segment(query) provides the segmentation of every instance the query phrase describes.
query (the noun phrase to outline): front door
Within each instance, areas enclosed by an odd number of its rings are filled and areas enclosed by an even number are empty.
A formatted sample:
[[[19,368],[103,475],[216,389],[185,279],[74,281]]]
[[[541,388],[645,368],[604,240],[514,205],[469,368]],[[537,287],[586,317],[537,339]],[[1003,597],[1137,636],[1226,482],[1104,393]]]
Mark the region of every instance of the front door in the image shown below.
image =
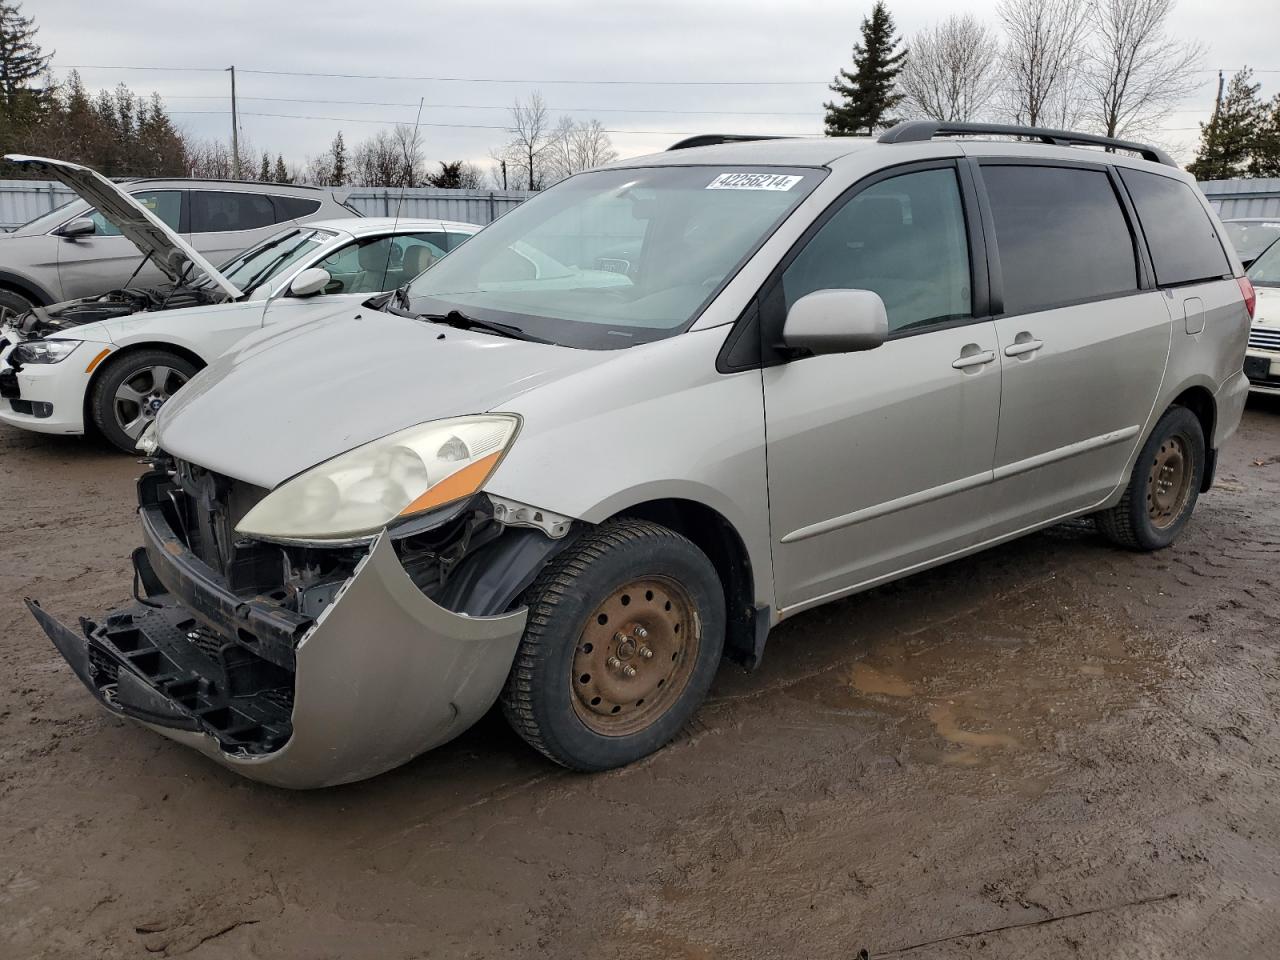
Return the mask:
[[[1002,400],[994,469],[992,536],[1007,533],[1099,503],[1124,479],[1125,467],[1150,417],[1170,348],[1171,319],[1166,297],[1149,284],[1139,254],[1139,240],[1114,177],[1103,165],[1058,165],[990,161],[979,166],[995,229],[999,282],[992,296],[1002,296],[1003,312],[995,322],[1002,372]]]
[[[95,233],[73,238],[58,238],[58,270],[63,299],[75,299],[102,294],[129,284],[136,287],[150,287],[167,282],[167,277],[150,262],[143,264],[144,254],[96,209],[85,215],[95,223]],[[180,230],[183,198],[183,190],[159,190],[134,193],[132,197],[160,219],[177,234]]]
[[[806,293],[829,288],[866,289],[879,293],[887,308],[891,340],[869,352],[799,358],[764,370],[770,510],[776,584],[780,607],[797,609],[964,548],[980,535],[991,475],[1000,400],[1000,369],[994,323],[975,317],[975,262],[981,261],[980,247],[971,244],[956,167],[947,161],[878,178],[838,203],[781,275],[776,288],[763,296],[764,310],[783,311]],[[761,317],[765,330],[780,326],[779,318]]]

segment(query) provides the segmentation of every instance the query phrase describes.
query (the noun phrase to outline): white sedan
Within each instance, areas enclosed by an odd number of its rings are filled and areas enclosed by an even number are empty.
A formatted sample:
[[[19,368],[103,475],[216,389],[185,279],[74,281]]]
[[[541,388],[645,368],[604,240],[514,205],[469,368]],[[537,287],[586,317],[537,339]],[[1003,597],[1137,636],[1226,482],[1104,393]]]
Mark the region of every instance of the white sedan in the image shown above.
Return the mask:
[[[204,366],[242,338],[268,324],[296,323],[322,317],[404,284],[480,229],[478,225],[438,220],[365,218],[319,221],[288,228],[215,270],[181,239],[110,182],[76,165],[42,160],[49,173],[60,174],[101,210],[118,207],[122,229],[152,260],[172,268],[173,287],[156,290],[124,290],[8,317],[0,328],[0,421],[38,432],[81,435],[91,425],[117,447],[128,452],[164,402]],[[174,297],[181,302],[213,301],[179,309],[165,308]],[[204,276],[190,280],[194,267]]]

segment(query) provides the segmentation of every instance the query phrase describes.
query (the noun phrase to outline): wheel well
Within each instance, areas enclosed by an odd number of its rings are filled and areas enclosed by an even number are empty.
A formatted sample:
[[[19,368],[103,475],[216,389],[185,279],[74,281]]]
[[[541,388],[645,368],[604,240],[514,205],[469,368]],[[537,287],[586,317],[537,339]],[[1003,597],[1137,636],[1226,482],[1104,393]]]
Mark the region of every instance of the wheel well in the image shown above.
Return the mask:
[[[617,515],[650,520],[684,535],[708,556],[718,574],[724,591],[727,617],[725,656],[750,668],[756,666],[763,647],[764,634],[768,627],[768,612],[757,612],[754,603],[754,578],[749,557],[742,539],[730,523],[714,509],[695,501],[679,499],[664,499],[646,502],[623,510]]]
[[[94,423],[91,405],[94,392],[98,380],[123,357],[145,350],[158,350],[171,353],[188,361],[198,370],[206,366],[205,361],[190,349],[167,342],[145,342],[125,346],[114,352],[95,369],[86,387],[83,402],[83,413],[86,433],[90,431]]]
[[[1197,386],[1183,391],[1173,402],[1172,406],[1181,406],[1191,411],[1200,422],[1205,440],[1206,451],[1211,463],[1215,455],[1212,445],[1212,438],[1216,420],[1216,407],[1213,395],[1205,387]],[[1207,492],[1213,481],[1213,471],[1206,468],[1203,486],[1201,492]]]
[[[0,283],[0,290],[7,290],[23,297],[39,306],[47,306],[52,302],[49,298],[40,288],[26,284],[17,279],[6,276]]]

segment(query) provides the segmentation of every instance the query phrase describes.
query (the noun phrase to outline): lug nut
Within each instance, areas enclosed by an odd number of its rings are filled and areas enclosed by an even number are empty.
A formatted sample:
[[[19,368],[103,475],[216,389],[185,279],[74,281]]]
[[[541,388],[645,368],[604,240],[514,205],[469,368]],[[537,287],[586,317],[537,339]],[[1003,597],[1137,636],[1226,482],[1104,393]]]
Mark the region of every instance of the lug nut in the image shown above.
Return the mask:
[[[638,650],[640,656],[645,659],[652,659],[654,655],[653,651],[648,647],[644,645],[641,645]]]
[[[621,660],[615,656],[610,656],[607,661],[607,664],[611,669],[616,670],[620,669],[623,665]]]
[[[648,635],[646,629],[642,626],[636,626],[633,632],[636,638],[640,639],[644,639]]]
[[[636,676],[637,672],[636,668],[629,664],[627,664],[622,667],[622,672],[625,677],[631,678]]]

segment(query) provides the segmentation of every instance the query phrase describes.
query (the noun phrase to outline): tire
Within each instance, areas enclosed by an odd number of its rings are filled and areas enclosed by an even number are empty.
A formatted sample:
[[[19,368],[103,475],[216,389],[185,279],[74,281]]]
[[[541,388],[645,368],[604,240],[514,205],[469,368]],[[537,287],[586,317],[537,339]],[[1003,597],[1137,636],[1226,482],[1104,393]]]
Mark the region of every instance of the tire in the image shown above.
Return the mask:
[[[695,545],[676,532],[647,521],[627,519],[608,522],[584,535],[555,558],[523,595],[530,614],[501,699],[508,722],[529,744],[562,766],[581,771],[600,771],[628,764],[661,748],[681,730],[706,695],[721,659],[726,621],[723,588],[713,565]]]
[[[90,405],[93,422],[104,438],[119,450],[132,454],[136,453],[136,439],[154,417],[160,406],[197,372],[197,367],[187,360],[169,351],[158,349],[144,349],[127,353],[117,359],[107,361],[110,365],[99,374],[94,385]]]
[[[0,289],[0,308],[6,309],[12,312],[16,317],[29,311],[35,304],[28,298],[10,289]]]
[[[1140,451],[1124,494],[1117,505],[1095,515],[1099,531],[1113,543],[1131,550],[1151,551],[1167,547],[1182,533],[1194,510],[1203,479],[1206,461],[1203,429],[1197,417],[1187,408],[1175,406],[1165,412]]]

